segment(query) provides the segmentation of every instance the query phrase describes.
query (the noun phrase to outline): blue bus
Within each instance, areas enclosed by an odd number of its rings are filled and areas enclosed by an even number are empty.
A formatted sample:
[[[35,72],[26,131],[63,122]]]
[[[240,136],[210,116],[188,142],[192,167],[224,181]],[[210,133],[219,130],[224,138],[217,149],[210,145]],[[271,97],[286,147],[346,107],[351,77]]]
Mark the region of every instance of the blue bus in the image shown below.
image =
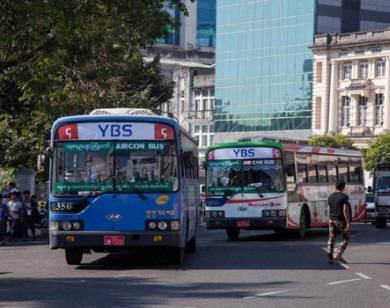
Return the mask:
[[[168,259],[171,264],[182,264],[184,251],[194,252],[196,248],[197,230],[199,223],[199,206],[200,202],[199,185],[198,151],[196,141],[172,119],[156,115],[147,109],[113,108],[95,110],[89,115],[71,116],[58,119],[52,126],[50,152],[49,205],[49,236],[51,249],[64,249],[67,264],[76,265],[81,263],[83,254],[94,252],[124,252],[139,249],[160,249],[168,253]]]

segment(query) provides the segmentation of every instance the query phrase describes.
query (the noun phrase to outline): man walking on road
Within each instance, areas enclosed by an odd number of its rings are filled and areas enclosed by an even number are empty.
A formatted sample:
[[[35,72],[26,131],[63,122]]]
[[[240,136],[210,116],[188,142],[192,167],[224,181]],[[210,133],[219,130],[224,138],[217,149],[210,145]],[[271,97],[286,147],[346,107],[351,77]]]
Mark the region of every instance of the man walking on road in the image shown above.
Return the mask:
[[[346,260],[342,256],[349,242],[350,236],[350,225],[351,217],[349,200],[347,195],[343,192],[345,189],[345,182],[338,182],[336,185],[336,189],[337,191],[331,194],[328,199],[329,213],[329,231],[328,250],[328,254],[327,254],[330,264],[333,264],[335,259],[343,263],[346,264]],[[343,233],[342,234],[342,241],[337,251],[335,258],[333,254],[334,250],[336,234],[339,232]]]

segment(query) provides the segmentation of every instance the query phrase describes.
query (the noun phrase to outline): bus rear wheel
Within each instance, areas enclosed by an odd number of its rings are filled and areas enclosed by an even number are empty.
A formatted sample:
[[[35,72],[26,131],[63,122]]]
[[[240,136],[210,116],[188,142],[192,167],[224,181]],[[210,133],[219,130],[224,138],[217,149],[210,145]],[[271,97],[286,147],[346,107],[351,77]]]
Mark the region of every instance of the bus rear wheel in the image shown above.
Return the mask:
[[[229,240],[237,240],[239,238],[240,230],[239,228],[227,228],[226,231],[227,236]]]
[[[70,265],[80,265],[83,255],[83,250],[78,248],[66,248],[65,251],[65,255],[67,264]]]

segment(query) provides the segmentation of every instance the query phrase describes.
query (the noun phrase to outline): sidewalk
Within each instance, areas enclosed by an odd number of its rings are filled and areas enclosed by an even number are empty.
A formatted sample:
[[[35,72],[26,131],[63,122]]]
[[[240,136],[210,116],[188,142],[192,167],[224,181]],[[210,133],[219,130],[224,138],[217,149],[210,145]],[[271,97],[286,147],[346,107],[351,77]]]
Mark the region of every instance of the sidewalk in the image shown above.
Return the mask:
[[[39,226],[41,227],[36,227],[35,230],[35,236],[38,237],[43,236],[47,236],[48,234],[48,227],[43,227]],[[28,237],[32,237],[32,234],[30,229],[28,229]]]

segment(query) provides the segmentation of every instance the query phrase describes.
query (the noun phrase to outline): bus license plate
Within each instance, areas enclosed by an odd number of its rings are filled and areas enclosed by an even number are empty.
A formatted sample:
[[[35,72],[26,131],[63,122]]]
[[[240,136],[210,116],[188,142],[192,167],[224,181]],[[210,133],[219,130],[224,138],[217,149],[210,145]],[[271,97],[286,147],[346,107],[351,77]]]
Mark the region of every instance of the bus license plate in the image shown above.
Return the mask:
[[[109,246],[123,246],[125,243],[125,237],[123,236],[104,236],[104,245]]]
[[[236,224],[237,227],[248,227],[250,226],[250,222],[248,221],[237,221]]]

